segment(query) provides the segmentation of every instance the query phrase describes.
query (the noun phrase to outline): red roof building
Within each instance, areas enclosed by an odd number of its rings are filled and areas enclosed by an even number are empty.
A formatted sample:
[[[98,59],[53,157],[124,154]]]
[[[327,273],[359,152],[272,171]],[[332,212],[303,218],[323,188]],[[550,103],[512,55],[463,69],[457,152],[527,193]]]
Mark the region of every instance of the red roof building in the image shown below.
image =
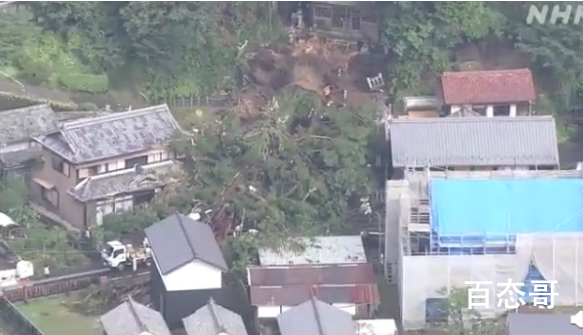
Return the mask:
[[[529,69],[516,69],[512,70],[479,71],[463,72],[446,72],[441,76],[439,93],[445,105],[474,105],[497,104],[504,104],[520,102],[530,102],[536,100],[536,93],[531,72]]]
[[[328,236],[326,237],[317,237],[310,241],[303,241],[309,244],[304,247],[302,251],[284,250],[259,250],[259,256],[261,265],[248,267],[248,281],[251,304],[258,307],[258,317],[263,318],[275,317],[289,309],[315,297],[319,300],[341,308],[353,315],[364,316],[370,316],[376,309],[380,303],[378,287],[372,264],[367,263],[361,236]]]

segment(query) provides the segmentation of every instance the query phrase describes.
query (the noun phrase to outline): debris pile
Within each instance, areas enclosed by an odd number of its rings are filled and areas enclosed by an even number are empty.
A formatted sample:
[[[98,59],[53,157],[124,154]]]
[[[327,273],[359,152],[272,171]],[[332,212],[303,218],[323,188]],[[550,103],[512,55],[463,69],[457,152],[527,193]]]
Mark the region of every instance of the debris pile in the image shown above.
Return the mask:
[[[248,77],[253,83],[243,91],[242,100],[238,109],[241,115],[252,115],[264,109],[273,96],[280,91],[297,88],[317,94],[325,106],[360,106],[368,101],[379,98],[385,83],[382,77],[384,58],[367,54],[361,54],[340,49],[320,39],[316,36],[309,36],[305,38],[297,38],[291,46],[274,45],[249,52],[245,56],[249,70]]]

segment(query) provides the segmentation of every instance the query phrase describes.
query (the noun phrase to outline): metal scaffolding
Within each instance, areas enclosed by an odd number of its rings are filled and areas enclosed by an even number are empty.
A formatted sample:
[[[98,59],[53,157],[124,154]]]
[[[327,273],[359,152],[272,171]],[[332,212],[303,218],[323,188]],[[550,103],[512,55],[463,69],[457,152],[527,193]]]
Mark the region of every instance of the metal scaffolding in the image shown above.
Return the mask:
[[[583,240],[583,233],[526,234],[507,239],[505,247],[497,244],[498,253],[487,252],[489,245],[484,245],[482,249],[475,246],[467,254],[454,254],[439,248],[433,248],[429,191],[429,181],[436,178],[467,179],[571,178],[583,178],[582,172],[576,171],[454,171],[428,172],[406,171],[404,180],[388,182],[387,206],[393,208],[392,218],[387,217],[387,236],[391,231],[398,232],[396,238],[386,237],[386,243],[396,243],[398,256],[395,261],[390,251],[391,246],[386,245],[387,262],[391,263],[392,275],[399,284],[401,299],[401,314],[404,328],[409,330],[425,328],[428,309],[428,301],[445,297],[440,291],[450,292],[455,288],[468,288],[464,281],[490,281],[494,283],[490,301],[496,301],[496,283],[506,282],[510,279],[519,283],[524,281],[530,266],[534,264],[546,280],[558,280],[556,290],[559,294],[555,301],[556,305],[576,305],[583,304],[583,283],[578,280],[580,268],[583,264],[583,248],[578,247]],[[493,316],[505,311],[494,304],[491,308],[479,311],[485,317]]]

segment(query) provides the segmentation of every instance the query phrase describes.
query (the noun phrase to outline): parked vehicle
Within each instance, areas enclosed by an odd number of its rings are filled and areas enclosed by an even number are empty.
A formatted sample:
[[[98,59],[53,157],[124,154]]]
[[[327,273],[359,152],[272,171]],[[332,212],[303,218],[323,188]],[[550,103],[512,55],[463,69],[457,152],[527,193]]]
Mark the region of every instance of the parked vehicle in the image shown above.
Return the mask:
[[[137,248],[133,247],[132,244],[124,244],[117,240],[110,241],[106,243],[106,248],[102,251],[101,256],[103,261],[106,266],[120,270],[124,270],[128,265],[135,271],[139,265],[143,265],[150,266],[152,262],[152,253],[147,239],[144,239],[141,247]]]
[[[17,262],[15,268],[10,269],[6,269],[0,270],[0,288],[12,286],[16,285],[23,280],[32,277],[34,274],[34,268],[32,262],[22,260]]]

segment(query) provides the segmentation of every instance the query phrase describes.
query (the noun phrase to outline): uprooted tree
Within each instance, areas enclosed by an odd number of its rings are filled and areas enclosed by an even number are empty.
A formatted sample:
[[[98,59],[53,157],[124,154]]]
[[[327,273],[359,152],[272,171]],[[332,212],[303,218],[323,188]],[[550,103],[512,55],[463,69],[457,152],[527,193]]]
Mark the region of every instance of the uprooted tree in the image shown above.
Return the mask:
[[[186,174],[181,181],[167,186],[155,202],[133,215],[144,215],[144,211],[153,211],[160,217],[176,212],[184,213],[211,210],[208,221],[220,241],[229,240],[230,250],[236,251],[234,256],[241,266],[249,261],[246,251],[257,244],[276,246],[294,236],[345,232],[359,222],[365,222],[371,219],[362,213],[363,203],[368,203],[374,188],[372,171],[368,163],[371,157],[370,144],[375,136],[377,111],[373,107],[363,106],[357,110],[323,107],[318,97],[302,91],[278,96],[265,111],[257,114],[253,120],[242,121],[236,113],[227,111],[211,118],[193,116],[189,121],[192,137],[175,143],[175,149],[187,157]],[[252,229],[260,232],[253,237],[245,235],[229,239],[233,231],[243,232]]]

